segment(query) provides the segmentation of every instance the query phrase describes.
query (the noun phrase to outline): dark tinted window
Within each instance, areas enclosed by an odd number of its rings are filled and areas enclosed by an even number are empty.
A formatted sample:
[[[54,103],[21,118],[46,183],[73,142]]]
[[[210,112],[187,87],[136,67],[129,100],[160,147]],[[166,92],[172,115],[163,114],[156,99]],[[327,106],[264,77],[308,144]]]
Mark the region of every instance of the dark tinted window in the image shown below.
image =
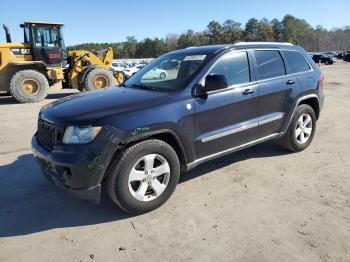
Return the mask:
[[[227,55],[220,59],[218,63],[213,67],[209,74],[210,75],[225,75],[228,81],[228,86],[236,84],[246,83],[250,81],[250,76],[248,58],[246,52],[237,52],[239,53],[234,52]]]
[[[310,70],[310,68],[308,64],[305,60],[303,56],[298,52],[294,51],[283,51],[283,53],[286,59],[289,69],[290,72],[288,73],[295,73],[302,72]]]
[[[285,75],[285,69],[283,60],[279,52],[278,51],[268,50],[265,50],[261,51],[255,51],[256,61],[257,59],[258,68],[260,79],[265,79],[280,76]]]

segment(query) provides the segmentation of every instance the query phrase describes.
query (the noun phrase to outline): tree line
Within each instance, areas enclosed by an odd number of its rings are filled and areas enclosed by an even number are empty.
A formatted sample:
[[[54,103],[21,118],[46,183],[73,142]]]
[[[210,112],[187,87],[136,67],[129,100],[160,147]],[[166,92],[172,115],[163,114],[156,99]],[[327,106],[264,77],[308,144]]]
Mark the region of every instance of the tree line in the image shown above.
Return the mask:
[[[170,33],[164,38],[146,38],[140,41],[133,36],[128,36],[124,42],[114,43],[90,43],[68,46],[68,50],[80,49],[89,50],[100,50],[109,47],[113,47],[114,58],[140,58],[157,57],[167,52],[192,46],[196,46],[212,44],[229,44],[244,41],[265,41],[288,42],[304,47],[308,52],[331,51],[350,51],[350,26],[328,30],[322,26],[312,27],[306,20],[297,18],[291,15],[285,15],[282,20],[275,19],[269,20],[265,18],[260,20],[252,18],[243,26],[239,22],[229,19],[222,23],[215,21],[210,22],[205,30],[198,32],[192,30],[188,30],[181,34]]]

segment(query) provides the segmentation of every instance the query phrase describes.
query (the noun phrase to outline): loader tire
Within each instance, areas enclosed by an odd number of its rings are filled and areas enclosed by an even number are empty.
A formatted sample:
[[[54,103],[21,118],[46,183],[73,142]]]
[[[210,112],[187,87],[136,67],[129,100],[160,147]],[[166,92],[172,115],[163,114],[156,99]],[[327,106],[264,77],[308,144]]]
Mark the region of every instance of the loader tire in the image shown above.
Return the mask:
[[[120,85],[124,83],[127,78],[126,74],[122,71],[115,71],[114,74],[115,80],[116,78],[117,85]]]
[[[13,98],[22,103],[30,103],[37,102],[41,101],[46,98],[49,85],[48,81],[45,76],[41,73],[35,70],[21,70],[14,74],[10,82],[10,92]]]
[[[115,84],[115,80],[111,72],[105,69],[101,68],[93,68],[86,76],[83,82],[83,86],[86,91],[94,91],[105,88],[111,86]]]

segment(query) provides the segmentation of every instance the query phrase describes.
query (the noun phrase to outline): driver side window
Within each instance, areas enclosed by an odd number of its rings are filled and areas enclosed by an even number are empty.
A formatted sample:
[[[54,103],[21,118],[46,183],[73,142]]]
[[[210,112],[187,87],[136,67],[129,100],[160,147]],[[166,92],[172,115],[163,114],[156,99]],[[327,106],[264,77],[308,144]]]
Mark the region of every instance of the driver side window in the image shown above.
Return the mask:
[[[228,86],[250,82],[250,73],[247,52],[234,52],[227,55],[224,55],[215,65],[208,74],[211,75],[224,75],[228,82]]]

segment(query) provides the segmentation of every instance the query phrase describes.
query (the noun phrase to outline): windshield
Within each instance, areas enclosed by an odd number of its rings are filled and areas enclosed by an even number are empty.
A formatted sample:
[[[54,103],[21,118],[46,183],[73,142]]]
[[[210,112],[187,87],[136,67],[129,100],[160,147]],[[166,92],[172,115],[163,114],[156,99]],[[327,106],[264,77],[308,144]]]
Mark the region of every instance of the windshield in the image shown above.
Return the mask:
[[[193,55],[189,54],[171,54],[162,56],[152,62],[143,68],[125,82],[123,86],[134,88],[139,88],[160,91],[170,92],[183,87],[202,67],[208,59],[208,55],[202,54],[197,54]]]
[[[35,47],[59,47],[60,45],[59,32],[59,27],[45,26],[33,26],[32,29],[33,38],[33,42]]]

